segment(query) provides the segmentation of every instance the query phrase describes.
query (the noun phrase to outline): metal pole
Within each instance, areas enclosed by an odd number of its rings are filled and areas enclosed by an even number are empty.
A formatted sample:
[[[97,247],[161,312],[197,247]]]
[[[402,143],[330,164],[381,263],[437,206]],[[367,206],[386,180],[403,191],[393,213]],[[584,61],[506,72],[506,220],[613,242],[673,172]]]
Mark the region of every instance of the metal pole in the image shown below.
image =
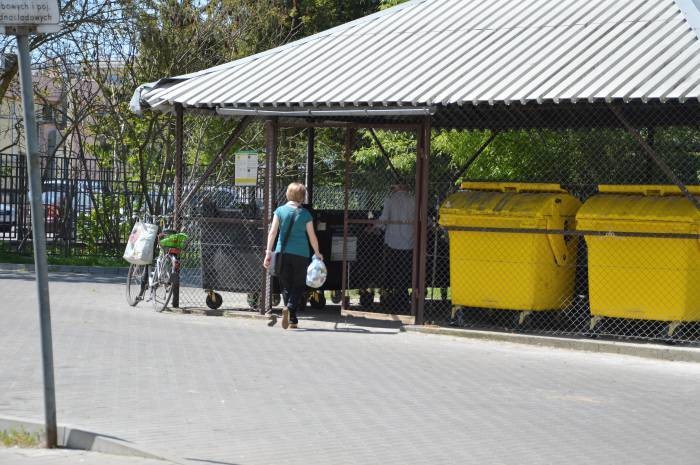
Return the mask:
[[[348,273],[347,250],[347,244],[349,232],[349,193],[350,171],[350,162],[355,140],[356,132],[353,128],[347,128],[345,136],[344,171],[343,191],[344,193],[344,204],[342,257],[341,288],[341,310],[345,310],[349,309],[349,298],[346,294],[348,290]]]
[[[174,191],[174,209],[173,226],[178,232],[181,227],[181,205],[183,186],[183,146],[184,134],[183,130],[184,124],[183,109],[182,104],[175,104],[175,168]],[[179,309],[179,304],[180,284],[178,279],[173,286],[172,306]]]
[[[313,187],[314,171],[315,149],[315,128],[311,127],[307,129],[308,139],[306,165],[306,176],[305,181],[307,196],[307,204],[311,207],[313,207]]]
[[[413,301],[415,302],[415,324],[420,325],[424,324],[424,316],[426,289],[426,269],[428,218],[429,168],[429,161],[431,146],[431,122],[429,117],[426,118],[418,139],[419,143],[418,155],[421,159],[420,168],[420,186],[418,187],[419,199],[417,214],[419,221],[419,235],[416,239],[418,242],[418,262],[416,271],[417,277],[416,297]]]
[[[624,116],[621,110],[617,107],[613,105],[607,105],[610,109],[624,126],[628,132],[637,142],[647,154],[661,170],[679,189],[684,196],[700,211],[700,201],[691,193],[690,193],[685,185],[681,180],[663,160],[658,156],[653,148],[643,139],[639,133]]]
[[[378,148],[383,156],[387,162],[394,175],[395,181],[398,183],[403,183],[401,176],[391,161],[391,159],[388,154],[385,150],[374,129],[370,127],[369,131]]]
[[[275,185],[277,154],[278,136],[279,126],[276,118],[265,120],[266,160],[264,198],[262,249],[264,252],[267,242],[267,236],[271,223],[272,216],[276,202],[276,190]],[[272,309],[271,301],[272,287],[272,279],[267,270],[263,269],[263,277],[262,290],[259,301],[261,315]]]
[[[655,130],[654,126],[651,126],[647,129],[646,142],[651,149],[655,151]],[[646,182],[650,184],[653,182],[653,168],[654,164],[650,157],[647,156],[646,173]]]
[[[179,230],[181,219],[181,206],[183,186],[183,142],[184,136],[183,131],[184,121],[182,104],[175,104],[175,168],[174,191],[174,227]]]
[[[193,188],[189,190],[186,197],[181,203],[179,210],[185,205],[187,205],[201,187],[209,178],[213,173],[217,166],[224,160],[239,141],[239,138],[252,120],[250,117],[244,117],[239,123],[226,141],[223,147],[215,159],[210,164],[203,175],[199,177]]]
[[[422,126],[416,133],[416,155],[415,178],[414,184],[415,200],[413,231],[413,236],[414,240],[413,244],[412,265],[412,275],[411,310],[411,315],[415,318],[417,314],[417,293],[419,276],[418,275],[420,255],[420,214],[423,158],[422,153],[423,142],[422,139],[423,135]]]
[[[30,190],[32,227],[40,322],[43,370],[46,431],[46,448],[57,448],[56,408],[50,310],[47,258],[45,238],[44,217],[41,189],[41,175],[40,156],[37,146],[36,124],[33,97],[33,90],[31,70],[31,61],[28,35],[17,35],[23,113],[24,119],[28,177]]]
[[[500,132],[498,130],[494,130],[491,135],[467,161],[462,167],[455,177],[453,177],[450,184],[450,190],[452,187],[468,170],[472,165],[493,141],[497,136]]]

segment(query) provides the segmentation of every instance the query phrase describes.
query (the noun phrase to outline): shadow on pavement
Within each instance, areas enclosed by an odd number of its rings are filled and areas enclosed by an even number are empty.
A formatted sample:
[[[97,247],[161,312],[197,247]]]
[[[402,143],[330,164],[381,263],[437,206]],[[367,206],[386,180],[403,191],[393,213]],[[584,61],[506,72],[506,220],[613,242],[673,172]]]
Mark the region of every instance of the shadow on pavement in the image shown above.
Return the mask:
[[[384,320],[358,317],[342,316],[339,305],[328,305],[324,310],[317,310],[309,308],[299,312],[300,327],[295,331],[324,332],[340,332],[364,334],[395,334],[402,330],[402,323],[399,321]],[[306,327],[307,322],[312,324],[317,323],[325,323],[330,326],[325,328],[311,327]],[[280,319],[281,313],[275,312]],[[383,331],[373,331],[375,330],[385,330]]]

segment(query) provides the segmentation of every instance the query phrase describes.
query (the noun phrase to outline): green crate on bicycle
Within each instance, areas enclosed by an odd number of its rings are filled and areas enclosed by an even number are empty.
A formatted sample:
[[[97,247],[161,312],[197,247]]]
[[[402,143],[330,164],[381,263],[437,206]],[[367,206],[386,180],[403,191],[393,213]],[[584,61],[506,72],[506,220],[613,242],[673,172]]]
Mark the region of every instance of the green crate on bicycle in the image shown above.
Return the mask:
[[[184,246],[189,236],[185,233],[174,233],[172,234],[167,234],[160,238],[159,243],[161,247],[168,248],[175,248],[180,249],[184,248]]]

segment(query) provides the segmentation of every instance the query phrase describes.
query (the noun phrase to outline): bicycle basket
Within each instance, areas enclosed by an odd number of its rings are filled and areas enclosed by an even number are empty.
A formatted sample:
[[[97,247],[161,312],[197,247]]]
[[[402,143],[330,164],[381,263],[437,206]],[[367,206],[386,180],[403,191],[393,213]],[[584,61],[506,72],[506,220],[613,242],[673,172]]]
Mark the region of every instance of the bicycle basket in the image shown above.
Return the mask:
[[[166,235],[160,238],[159,243],[160,246],[166,248],[172,248],[183,249],[184,245],[188,238],[188,235],[184,233],[175,233]]]

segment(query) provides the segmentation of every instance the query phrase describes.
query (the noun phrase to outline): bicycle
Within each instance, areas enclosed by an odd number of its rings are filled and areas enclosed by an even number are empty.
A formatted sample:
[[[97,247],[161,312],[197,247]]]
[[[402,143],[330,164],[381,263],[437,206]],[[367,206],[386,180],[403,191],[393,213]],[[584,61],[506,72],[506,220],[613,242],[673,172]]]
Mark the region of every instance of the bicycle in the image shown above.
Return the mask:
[[[143,218],[145,222],[155,219],[158,223],[161,230],[157,236],[157,242],[159,253],[152,265],[141,265],[131,264],[128,271],[126,286],[126,298],[129,305],[135,306],[143,300],[148,289],[148,300],[152,300],[155,311],[161,312],[166,308],[172,296],[173,289],[179,282],[180,261],[179,257],[188,238],[187,234],[164,228],[165,220],[171,216],[159,216],[153,217],[144,213]],[[136,221],[141,219],[135,216]]]

